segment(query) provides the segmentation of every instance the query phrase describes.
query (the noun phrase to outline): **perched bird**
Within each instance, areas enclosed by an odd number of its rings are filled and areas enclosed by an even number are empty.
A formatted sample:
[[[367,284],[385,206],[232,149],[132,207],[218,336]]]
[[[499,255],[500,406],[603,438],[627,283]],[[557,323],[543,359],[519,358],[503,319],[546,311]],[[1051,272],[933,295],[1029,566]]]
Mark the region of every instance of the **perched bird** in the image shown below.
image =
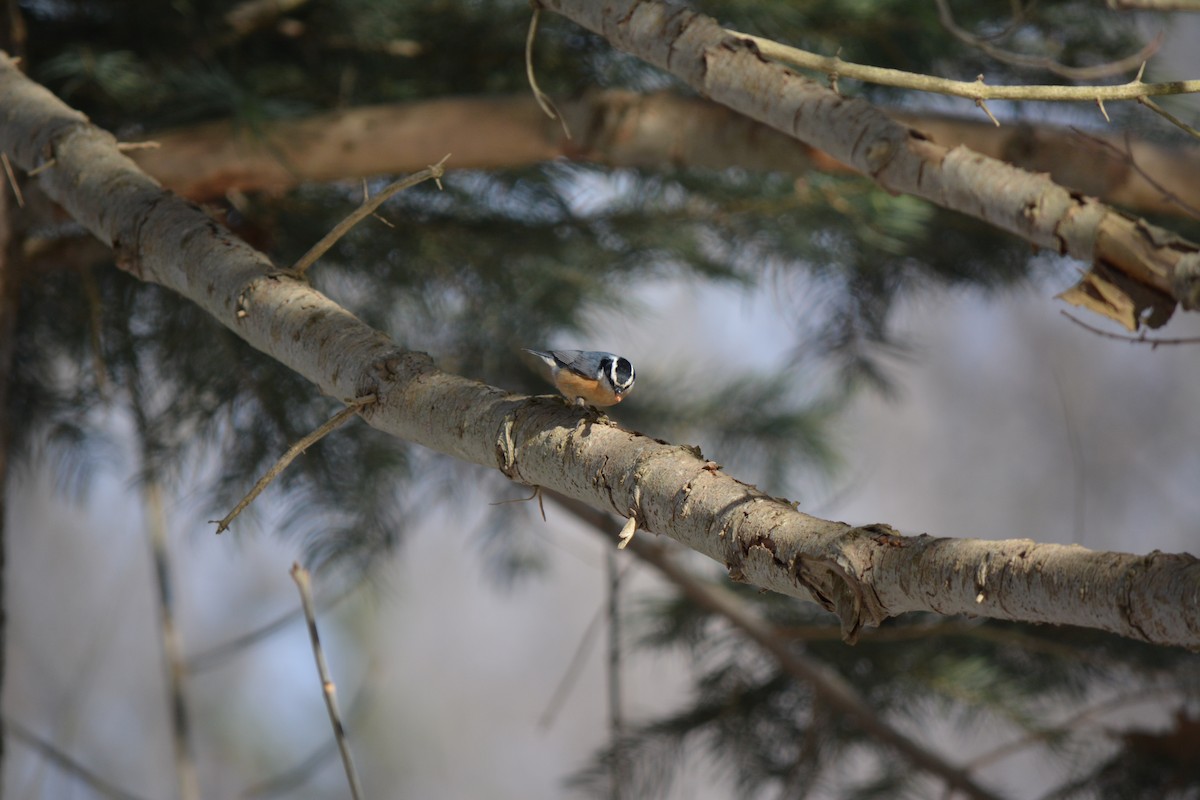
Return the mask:
[[[635,381],[635,372],[630,360],[611,353],[594,351],[560,350],[544,351],[525,349],[525,351],[535,357],[545,376],[570,403],[602,407],[612,406],[620,402],[632,388]]]

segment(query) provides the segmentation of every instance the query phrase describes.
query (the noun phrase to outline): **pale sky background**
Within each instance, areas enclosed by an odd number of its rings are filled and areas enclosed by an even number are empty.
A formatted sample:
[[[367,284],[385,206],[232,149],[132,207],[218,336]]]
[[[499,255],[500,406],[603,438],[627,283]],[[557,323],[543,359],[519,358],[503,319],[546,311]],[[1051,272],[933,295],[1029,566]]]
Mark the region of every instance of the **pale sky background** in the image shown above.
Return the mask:
[[[1200,350],[1195,346],[1150,348],[1100,338],[1069,323],[1051,296],[1066,286],[1046,283],[1006,294],[936,293],[904,306],[895,327],[914,347],[914,359],[896,368],[902,393],[893,403],[863,396],[846,413],[838,432],[847,466],[833,486],[798,487],[806,511],[855,523],[886,522],[906,532],[982,538],[1022,537],[1134,552],[1200,550],[1200,422]],[[321,617],[323,638],[345,710],[364,685],[370,688],[366,714],[351,724],[352,742],[370,797],[551,799],[566,795],[560,780],[582,765],[606,736],[603,640],[599,640],[551,729],[537,723],[587,626],[604,603],[604,545],[547,507],[549,522],[536,524],[554,555],[549,574],[502,593],[485,578],[471,519],[434,520],[415,535],[382,571],[372,599],[354,598]],[[10,489],[8,670],[4,714],[57,743],[99,773],[146,798],[171,797],[170,750],[149,556],[136,489],[128,475],[102,477],[81,507],[62,500],[41,474],[18,479]],[[201,777],[206,797],[229,797],[326,741],[329,731],[304,627],[298,623],[255,650],[190,678],[190,705],[197,728]],[[172,543],[184,648],[191,654],[263,623],[298,604],[288,572],[298,546],[269,535],[211,534],[218,510],[196,508],[185,496],[168,507],[177,530]],[[670,360],[717,352],[736,360],[751,352],[765,363],[780,363],[793,309],[767,289],[749,298],[658,286],[647,318],[608,327],[606,340],[635,359],[643,383]],[[675,706],[686,691],[687,664],[678,659],[634,657],[625,674],[625,714],[632,721]],[[7,798],[95,796],[9,738],[3,786]],[[337,759],[329,759],[317,779],[292,797],[338,797],[346,794]],[[677,783],[672,797],[723,796],[724,790],[700,769]],[[1200,336],[1200,316],[1183,313],[1157,336]],[[634,595],[657,587],[647,567],[631,571]],[[984,747],[969,737],[951,757],[964,760]],[[368,642],[372,658],[355,656],[351,641]],[[1008,761],[983,778],[1012,774]]]

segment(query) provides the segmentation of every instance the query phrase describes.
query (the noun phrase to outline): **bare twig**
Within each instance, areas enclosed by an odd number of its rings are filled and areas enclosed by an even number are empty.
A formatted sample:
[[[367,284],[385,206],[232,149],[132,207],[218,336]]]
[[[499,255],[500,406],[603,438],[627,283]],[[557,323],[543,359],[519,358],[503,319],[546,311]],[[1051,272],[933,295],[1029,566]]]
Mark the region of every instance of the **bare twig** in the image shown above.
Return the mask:
[[[1175,345],[1200,344],[1200,337],[1168,338],[1158,338],[1146,336],[1144,331],[1136,336],[1116,333],[1105,331],[1082,321],[1064,310],[1060,310],[1061,314],[1079,326],[1093,333],[1106,338],[1137,344],[1149,344],[1153,350],[1161,345]]]
[[[1023,749],[1075,727],[1090,717],[1098,716],[1126,706],[1160,697],[1178,694],[1176,688],[1152,687],[1106,700],[1076,713],[1054,726],[1033,731],[1010,742],[975,757],[968,764],[969,769],[978,769],[986,767]]]
[[[1142,83],[1139,78],[1124,84],[1094,86],[1020,85],[989,85],[982,81],[958,81],[897,70],[846,62],[837,57],[823,56],[759,37],[726,29],[728,34],[753,43],[763,55],[799,67],[876,84],[956,96],[976,100],[1004,99],[1009,100],[1072,101],[1094,102],[1098,99],[1107,101],[1132,100],[1154,96],[1200,93],[1200,80],[1176,81],[1164,83]]]
[[[293,764],[246,787],[241,792],[241,800],[256,798],[281,797],[292,798],[300,795],[304,784],[330,760],[337,757],[338,749],[336,738],[331,735],[307,753],[296,756]],[[369,708],[373,699],[372,687],[375,683],[378,671],[376,654],[372,653],[365,677],[360,683],[345,715],[346,719],[352,723],[362,718],[365,710]]]
[[[596,636],[605,617],[606,608],[601,608],[596,611],[581,635],[570,661],[538,720],[539,728],[547,729],[552,726],[559,711],[574,685],[596,641]]]
[[[177,783],[181,800],[198,800],[201,796],[193,753],[193,739],[186,701],[185,682],[186,671],[179,632],[175,621],[174,594],[167,550],[167,522],[163,499],[162,485],[155,479],[150,478],[143,489],[146,512],[146,520],[153,556],[163,653],[167,674],[167,684]]]
[[[544,522],[546,521],[546,517],[541,487],[534,486],[531,496],[524,498],[516,498],[491,502],[489,506],[496,506],[517,503],[529,502],[537,498],[540,513]]]
[[[148,140],[137,142],[118,142],[116,146],[119,152],[133,152],[143,150],[156,150],[161,148],[161,143],[153,140]]]
[[[941,24],[953,36],[969,46],[974,47],[995,60],[1022,68],[1042,69],[1070,80],[1083,81],[1094,80],[1119,74],[1135,69],[1156,53],[1162,45],[1163,37],[1161,33],[1135,53],[1113,62],[1089,67],[1073,67],[1061,64],[1051,58],[1014,53],[1000,48],[960,27],[957,23],[949,6],[948,0],[935,0]]]
[[[51,158],[37,166],[31,169],[27,172],[27,176],[34,177],[56,165],[57,162],[55,158]]]
[[[246,650],[276,633],[285,629],[294,622],[303,617],[303,610],[296,608],[281,614],[271,621],[252,630],[226,641],[210,647],[187,658],[185,663],[189,673],[193,674],[220,666],[229,658]],[[323,610],[330,609],[352,594],[361,584],[349,586],[331,599],[321,604]]]
[[[1200,139],[1200,130],[1186,123],[1147,97],[1137,97],[1138,102],[1161,116],[1191,136]]]
[[[1134,157],[1127,133],[1126,136],[1126,148],[1122,150],[1112,143],[1102,138],[1088,133],[1072,126],[1071,130],[1076,134],[1113,152],[1123,160],[1151,186],[1159,191],[1165,200],[1175,205],[1191,216],[1200,219],[1200,209],[1186,202],[1175,193],[1167,189],[1141,166]]]
[[[390,184],[372,199],[366,201],[344,219],[320,240],[293,265],[292,271],[300,276],[354,226],[367,217],[373,214],[377,208],[396,193],[430,179],[439,180],[445,172],[444,165],[451,154],[447,154],[438,163]]]
[[[143,800],[143,798],[107,781],[80,763],[53,744],[41,738],[23,725],[6,716],[3,720],[6,731],[12,738],[20,741],[35,750],[61,770],[77,778],[97,793],[112,800]]]
[[[534,1],[529,29],[527,35],[525,55],[527,79],[535,98],[543,112],[551,119],[559,121],[566,138],[570,140],[571,134],[566,121],[553,102],[540,88],[537,83],[533,66],[533,48],[536,37],[538,23],[540,15],[540,6]]]
[[[347,400],[348,405],[329,420],[291,446],[258,481],[246,496],[222,519],[208,521],[218,525],[217,535],[227,530],[232,522],[293,460],[322,438],[346,422],[363,408],[376,402],[375,394]]]
[[[610,799],[620,800],[625,781],[625,747],[623,741],[623,724],[621,702],[621,653],[620,630],[620,589],[621,573],[617,567],[617,555],[611,550],[607,550],[606,567],[609,631],[608,644],[607,677],[609,715],[609,733],[612,749]]]
[[[7,153],[0,152],[0,163],[1,161],[10,186],[12,189],[19,207],[24,208],[24,198],[8,157]]]
[[[977,99],[974,103],[980,108],[996,127],[1000,127],[1000,123],[990,110],[983,99]],[[980,76],[978,80],[982,81],[982,76]]]
[[[310,636],[311,643],[327,709],[346,773],[352,797],[357,800],[362,797],[361,785],[353,761],[341,716],[337,706],[336,687],[330,675],[319,638],[312,598],[310,573],[298,563],[293,563],[290,573],[298,588]]]

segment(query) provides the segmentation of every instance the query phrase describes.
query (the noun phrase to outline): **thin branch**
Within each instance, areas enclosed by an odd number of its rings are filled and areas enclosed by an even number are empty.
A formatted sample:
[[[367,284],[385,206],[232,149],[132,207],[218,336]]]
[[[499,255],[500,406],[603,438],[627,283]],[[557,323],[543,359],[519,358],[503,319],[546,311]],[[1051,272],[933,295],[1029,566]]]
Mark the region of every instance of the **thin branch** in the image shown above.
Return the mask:
[[[183,658],[181,638],[176,624],[173,600],[174,594],[167,550],[167,522],[163,501],[163,488],[157,480],[150,478],[144,489],[147,526],[152,546],[163,653],[166,669],[173,747],[179,795],[182,800],[199,800],[201,796],[193,751],[193,737],[186,699],[185,683],[186,669]]]
[[[544,523],[546,521],[546,517],[542,495],[541,487],[534,486],[532,494],[528,497],[522,498],[515,498],[491,502],[488,504],[491,506],[505,505],[515,503],[524,503],[537,499],[540,512]]]
[[[444,165],[451,155],[447,154],[438,163],[390,184],[372,199],[364,201],[356,210],[352,212],[320,240],[293,265],[291,271],[301,278],[309,267],[314,263],[351,229],[362,220],[374,213],[377,208],[397,193],[427,180],[439,181],[445,172]]]
[[[608,634],[607,682],[609,715],[609,734],[613,749],[610,779],[610,800],[620,800],[625,780],[625,749],[622,743],[624,725],[622,717],[621,698],[621,653],[620,630],[620,592],[621,572],[617,569],[617,554],[610,549],[606,555],[607,610],[609,623]]]
[[[1154,96],[1200,93],[1200,80],[1178,81],[1163,83],[1142,83],[1139,78],[1125,84],[1094,86],[1023,85],[988,85],[982,79],[970,82],[952,80],[914,73],[847,62],[837,57],[823,56],[759,37],[726,29],[729,35],[752,42],[764,56],[796,66],[876,84],[962,97],[974,100],[998,99],[1052,101],[1136,100]]]
[[[1186,123],[1147,97],[1138,97],[1138,102],[1161,116],[1194,138],[1200,139],[1200,130]]]
[[[6,731],[10,736],[37,751],[61,770],[77,778],[97,793],[112,800],[143,800],[143,798],[107,781],[51,743],[41,738],[23,725],[6,716],[3,720]]]
[[[0,163],[1,161],[9,184],[13,191],[19,207],[24,208],[24,197],[15,176],[10,160],[6,152],[0,152]]]
[[[296,759],[293,765],[265,778],[242,790],[239,796],[245,800],[277,796],[296,797],[300,788],[331,758],[338,754],[337,740],[331,735],[319,745]],[[377,673],[376,659],[373,654],[367,672],[368,678],[361,683],[346,714],[346,718],[352,722],[361,719],[364,710],[371,703],[373,694],[371,689]]]
[[[1087,483],[1087,462],[1084,456],[1081,438],[1071,412],[1071,408],[1060,374],[1056,370],[1053,376],[1063,418],[1064,428],[1072,465],[1073,503],[1073,543],[1081,543],[1086,535]]]
[[[1158,697],[1177,694],[1179,690],[1171,688],[1155,687],[1112,698],[1077,712],[1056,725],[1031,732],[999,747],[972,758],[968,765],[970,769],[984,768],[1017,752],[1075,727],[1086,719],[1116,710],[1123,707]]]
[[[1190,216],[1200,219],[1200,208],[1187,203],[1174,192],[1170,191],[1143,168],[1138,163],[1133,154],[1128,135],[1126,133],[1125,150],[1121,150],[1114,144],[1104,139],[1072,126],[1072,132],[1115,153],[1152,187],[1160,192],[1165,200],[1175,205]]]
[[[582,634],[567,666],[543,712],[539,717],[538,724],[540,728],[547,729],[552,726],[563,704],[573,688],[596,641],[601,625],[605,618],[607,607],[598,608]],[[633,562],[624,566],[617,577],[618,581],[622,580],[632,567]]]
[[[552,726],[558,713],[574,685],[596,641],[596,636],[605,617],[605,608],[600,608],[595,613],[582,634],[569,663],[558,683],[538,721],[539,728],[547,729]]]
[[[534,1],[532,9],[531,19],[526,41],[525,60],[527,79],[534,96],[540,108],[551,119],[559,121],[567,139],[572,138],[567,122],[550,97],[541,90],[537,83],[533,63],[533,50],[541,10],[539,5]]]
[[[1161,33],[1135,53],[1113,62],[1089,67],[1073,67],[1062,64],[1048,57],[1019,54],[998,47],[960,27],[957,23],[949,6],[948,0],[935,0],[941,24],[953,36],[969,46],[977,49],[995,60],[1022,68],[1042,69],[1070,80],[1083,81],[1094,80],[1134,70],[1157,52],[1164,38]]]
[[[776,659],[781,669],[806,684],[829,705],[872,738],[897,752],[915,766],[941,778],[950,786],[974,798],[999,798],[996,794],[976,783],[967,770],[952,765],[935,752],[926,749],[906,734],[894,728],[877,714],[851,684],[824,663],[795,651],[785,642],[776,629],[729,590],[701,581],[671,558],[663,546],[647,537],[640,537],[630,541],[629,549],[656,568],[698,606],[722,617]],[[611,537],[609,516],[575,500],[556,494],[552,496],[562,507],[589,524],[607,540]]]
[[[186,659],[185,664],[189,672],[193,674],[221,666],[229,658],[243,652],[260,642],[285,629],[297,620],[303,618],[303,609],[296,608],[279,615],[273,620],[257,628],[194,654]],[[322,611],[326,611],[340,603],[356,591],[362,584],[356,584],[346,588],[331,599],[320,604]]]
[[[315,661],[322,686],[323,694],[333,730],[340,751],[352,798],[359,800],[362,796],[361,785],[353,761],[341,716],[337,706],[336,687],[330,675],[319,638],[312,598],[310,573],[297,562],[293,564],[290,573],[298,588],[310,636]]]
[[[218,525],[217,534],[224,532],[238,515],[297,457],[318,441],[359,413],[362,408],[376,402],[375,394],[347,400],[348,405],[319,427],[292,445],[258,481],[246,496],[222,519],[208,521]]]
[[[153,140],[146,140],[137,142],[117,142],[116,146],[118,151],[123,153],[140,151],[145,150],[156,150],[161,149],[161,142]]]
[[[1177,345],[1200,344],[1200,337],[1166,338],[1149,337],[1143,332],[1137,335],[1130,335],[1108,332],[1093,326],[1075,317],[1064,310],[1059,310],[1061,314],[1077,325],[1095,334],[1105,338],[1137,344],[1149,344],[1152,350],[1163,345]]]
[[[181,800],[199,800],[201,795],[194,757],[193,737],[186,699],[185,679],[186,675],[180,634],[176,623],[175,596],[168,549],[168,522],[164,502],[164,489],[156,475],[150,417],[144,402],[145,384],[135,377],[130,380],[130,406],[135,418],[138,437],[142,444],[141,469],[147,477],[143,487],[144,523],[153,561],[155,597],[159,619],[162,651],[166,674],[165,678],[178,794]]]

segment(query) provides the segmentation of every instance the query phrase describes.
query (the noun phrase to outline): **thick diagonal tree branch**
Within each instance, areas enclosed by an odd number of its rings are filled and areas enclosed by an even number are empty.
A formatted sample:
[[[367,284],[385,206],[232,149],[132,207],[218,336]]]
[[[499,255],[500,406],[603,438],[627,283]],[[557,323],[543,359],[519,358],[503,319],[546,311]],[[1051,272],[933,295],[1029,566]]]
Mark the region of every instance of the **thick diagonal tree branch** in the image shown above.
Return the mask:
[[[850,99],[763,56],[755,43],[724,31],[716,21],[690,9],[658,0],[616,0],[599,4],[590,0],[543,0],[544,5],[605,38],[613,45],[675,75],[705,96],[829,153],[891,191],[907,193],[978,218],[1023,238],[1036,246],[1080,259],[1093,267],[1078,288],[1062,297],[1113,318],[1132,330],[1143,324],[1157,327],[1165,323],[1178,303],[1188,310],[1200,308],[1200,246],[1140,220],[1132,219],[1091,198],[1076,195],[1042,175],[1029,173],[962,147],[946,149],[920,132],[897,123],[864,99]]]
[[[373,393],[380,401],[362,411],[364,419],[378,429],[460,459],[496,469],[517,482],[550,488],[602,510],[636,516],[643,531],[665,534],[725,565],[733,579],[816,602],[839,615],[846,638],[890,616],[920,610],[1099,628],[1146,641],[1200,648],[1200,562],[1188,555],[1102,553],[1023,540],[997,541],[897,536],[884,526],[860,528],[807,515],[722,472],[691,448],[669,444],[612,425],[588,422],[558,402],[525,397],[436,369],[428,355],[407,352],[302,281],[287,274],[197,209],[159,186],[118,150],[115,140],[20,73],[8,57],[0,53],[0,146],[22,170],[36,169],[43,190],[114,251],[119,266],[141,279],[167,286],[193,301],[247,342],[312,381],[324,393],[339,400]]]

